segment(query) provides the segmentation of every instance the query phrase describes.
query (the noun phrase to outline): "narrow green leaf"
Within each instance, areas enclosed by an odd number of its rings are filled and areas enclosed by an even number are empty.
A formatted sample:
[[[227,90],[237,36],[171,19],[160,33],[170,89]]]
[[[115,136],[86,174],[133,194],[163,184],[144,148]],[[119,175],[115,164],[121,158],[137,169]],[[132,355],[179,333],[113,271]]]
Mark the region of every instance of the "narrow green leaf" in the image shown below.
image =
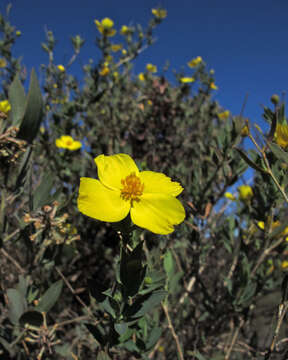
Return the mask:
[[[95,339],[100,345],[104,347],[105,346],[107,342],[104,335],[101,332],[98,327],[90,324],[85,324],[90,333],[92,334]]]
[[[126,316],[134,318],[141,317],[153,309],[160,304],[167,294],[167,292],[162,290],[159,290],[152,293],[145,295],[142,296],[138,298],[137,299],[132,306],[130,306],[125,309],[124,308],[124,313]]]
[[[33,209],[35,210],[46,204],[48,204],[51,199],[51,198],[50,194],[54,184],[55,178],[51,173],[47,173],[49,174],[44,174],[44,175],[40,184],[35,191],[33,197]]]
[[[241,150],[239,148],[235,148],[235,149],[246,163],[251,167],[256,170],[265,174],[267,174],[267,171],[256,164]]]
[[[44,294],[40,300],[38,305],[34,308],[38,311],[47,313],[55,304],[57,301],[61,293],[63,285],[63,281],[61,280],[56,281],[58,282],[53,283],[50,287]]]
[[[172,278],[171,277],[174,273],[174,262],[172,254],[170,250],[169,250],[165,253],[164,258],[164,268],[168,278]]]
[[[114,328],[117,333],[121,336],[125,334],[127,332],[128,328],[128,327],[127,323],[121,322],[123,323],[118,323],[114,324]]]
[[[25,114],[20,126],[20,129],[18,135],[19,138],[25,140],[30,143],[32,143],[38,132],[42,118],[43,110],[43,103],[42,99],[41,90],[34,69],[32,69],[30,80],[30,85],[26,103]]]
[[[280,147],[276,144],[272,142],[268,142],[267,140],[267,145],[268,145],[270,149],[276,157],[280,160],[285,161],[283,162],[288,163],[288,153],[286,152]]]
[[[8,99],[11,105],[12,123],[12,125],[17,126],[19,126],[24,116],[25,111],[26,97],[23,85],[22,84],[19,77],[19,73],[18,75],[17,73],[9,89],[8,95]]]
[[[154,327],[152,330],[146,343],[146,349],[149,350],[153,348],[159,339],[161,335],[162,331],[163,330],[159,327]]]
[[[9,317],[10,321],[14,324],[17,324],[20,317],[23,314],[27,307],[26,299],[23,296],[18,290],[14,289],[7,289],[7,294],[9,302]]]

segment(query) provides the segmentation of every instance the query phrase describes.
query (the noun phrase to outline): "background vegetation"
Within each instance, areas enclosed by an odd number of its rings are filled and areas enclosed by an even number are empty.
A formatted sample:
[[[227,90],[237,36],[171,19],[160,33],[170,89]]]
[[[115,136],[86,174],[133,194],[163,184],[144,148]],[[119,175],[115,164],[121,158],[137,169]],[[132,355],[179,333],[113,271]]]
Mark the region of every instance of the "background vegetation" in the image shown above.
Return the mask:
[[[41,64],[41,85],[33,69],[29,77],[22,61],[13,56],[13,44],[21,39],[21,33],[9,23],[8,14],[0,14],[0,77],[1,81],[0,124],[0,354],[1,359],[206,359],[287,359],[287,332],[283,323],[287,307],[287,280],[285,270],[287,266],[287,168],[285,107],[277,96],[272,97],[272,108],[264,108],[264,117],[272,125],[269,134],[265,134],[258,128],[252,130],[248,120],[238,116],[233,116],[213,99],[212,94],[216,86],[213,74],[202,59],[190,63],[186,73],[175,73],[174,84],[158,74],[152,63],[139,77],[133,71],[133,60],[153,43],[153,32],[166,16],[165,10],[154,9],[146,29],[139,26],[118,28],[108,19],[96,22],[96,44],[102,55],[84,66],[81,78],[77,79],[68,69],[80,55],[84,40],[77,36],[71,39],[74,51],[66,64],[54,64],[55,40],[53,31],[48,31],[46,42],[41,45],[47,54],[47,64]],[[100,154],[122,153],[130,154],[142,170],[148,169],[162,172],[181,183],[185,189],[180,198],[186,209],[186,219],[172,234],[165,236],[156,235],[142,229],[131,230],[126,223],[108,224],[85,217],[78,211],[76,203],[80,176],[98,177],[93,159]],[[235,194],[226,193],[232,185],[248,182]],[[255,147],[248,151],[242,146],[244,137],[249,137]],[[75,139],[63,145],[55,141],[65,134]],[[243,175],[248,166],[256,170],[252,178],[247,180]],[[116,29],[121,36],[121,43],[113,41]],[[82,146],[74,150],[72,141],[81,141]],[[277,132],[279,124],[284,126],[283,133]]]

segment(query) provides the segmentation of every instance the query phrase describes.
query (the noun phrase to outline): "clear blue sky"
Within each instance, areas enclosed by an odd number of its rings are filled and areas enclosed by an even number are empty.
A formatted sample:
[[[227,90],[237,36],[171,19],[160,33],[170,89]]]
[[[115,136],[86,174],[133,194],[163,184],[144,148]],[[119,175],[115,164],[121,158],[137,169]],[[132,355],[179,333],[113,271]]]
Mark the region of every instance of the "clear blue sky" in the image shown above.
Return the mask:
[[[160,70],[167,60],[170,62],[170,71],[184,67],[188,77],[189,69],[185,64],[192,58],[200,55],[210,68],[215,69],[216,83],[220,89],[215,92],[215,97],[224,108],[228,108],[234,114],[239,114],[246,94],[249,95],[244,115],[254,121],[260,122],[262,112],[261,104],[270,105],[270,96],[274,93],[281,93],[287,89],[288,81],[288,29],[287,24],[288,0],[243,0],[239,1],[217,0],[204,0],[200,1],[186,0],[139,1],[131,0],[101,0],[56,0],[43,1],[29,0],[11,0],[12,6],[10,20],[23,33],[15,48],[15,55],[23,55],[23,62],[29,71],[32,67],[39,69],[39,63],[47,63],[47,58],[40,45],[45,39],[45,26],[53,31],[58,41],[56,52],[56,63],[66,63],[71,55],[70,36],[79,34],[87,40],[80,57],[85,64],[90,57],[98,62],[99,53],[93,45],[97,30],[93,20],[108,17],[113,19],[118,30],[124,24],[139,23],[145,26],[151,17],[151,9],[160,5],[168,10],[168,16],[156,31],[157,42],[142,54],[136,64],[135,73],[142,71],[147,62],[153,62]],[[0,6],[2,12],[9,1],[2,0]]]

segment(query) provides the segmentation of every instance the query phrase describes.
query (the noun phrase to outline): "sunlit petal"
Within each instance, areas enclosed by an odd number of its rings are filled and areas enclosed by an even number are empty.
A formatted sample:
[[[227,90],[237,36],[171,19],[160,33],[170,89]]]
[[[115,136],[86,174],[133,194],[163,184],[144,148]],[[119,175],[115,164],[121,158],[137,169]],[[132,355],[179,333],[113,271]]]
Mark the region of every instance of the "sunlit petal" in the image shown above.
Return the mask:
[[[133,223],[140,227],[147,229],[157,234],[168,234],[174,231],[174,225],[180,224],[184,220],[185,216],[185,212],[184,208],[179,200],[174,197],[170,195],[164,194],[156,194],[150,193],[148,194],[142,194],[140,202],[134,202],[130,212]]]
[[[99,180],[106,186],[112,189],[118,189],[118,190],[122,188],[121,180],[124,179],[133,172],[138,175],[139,171],[133,159],[129,155],[125,154],[119,154],[115,155],[108,156],[100,155],[94,159],[97,166]]]
[[[101,182],[95,179],[82,177],[80,180],[80,184],[78,200],[77,199],[79,211],[88,216],[98,220],[110,222],[114,222],[119,221],[126,217],[129,211],[130,207],[130,202],[122,200],[120,196],[120,191],[111,190],[102,185]]]
[[[176,196],[180,194],[183,190],[182,186],[177,182],[172,181],[170,178],[162,173],[155,172],[151,171],[143,171],[139,173],[139,177],[142,183],[144,183],[144,193],[162,193],[171,195],[176,197]]]

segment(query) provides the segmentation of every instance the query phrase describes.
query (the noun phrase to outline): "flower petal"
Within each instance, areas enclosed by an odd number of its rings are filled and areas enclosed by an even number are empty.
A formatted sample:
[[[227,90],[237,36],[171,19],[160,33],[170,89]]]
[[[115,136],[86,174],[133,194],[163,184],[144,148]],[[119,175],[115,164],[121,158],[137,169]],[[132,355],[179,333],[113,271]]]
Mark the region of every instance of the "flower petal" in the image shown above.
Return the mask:
[[[167,194],[156,194],[150,193],[148,194],[143,194],[139,202],[134,202],[132,207],[130,211],[133,223],[140,227],[147,229],[157,234],[168,234],[174,231],[174,225],[180,224],[184,220],[185,216],[185,211],[183,206],[179,200],[172,196]]]
[[[79,141],[73,141],[72,144],[71,143],[68,147],[69,151],[70,149],[71,151],[80,149],[82,147],[82,143]]]
[[[117,154],[109,156],[100,155],[94,159],[97,166],[99,180],[106,186],[111,189],[118,190],[122,188],[121,180],[124,179],[133,172],[137,175],[140,173],[133,159],[129,155],[125,154]]]
[[[177,196],[184,190],[180,184],[180,183],[172,181],[171,178],[170,178],[162,173],[155,172],[151,171],[143,171],[139,173],[139,177],[142,183],[144,183],[144,193],[163,193],[171,195],[176,197]]]
[[[121,220],[126,217],[129,212],[130,206],[130,202],[122,200],[120,196],[120,191],[111,190],[102,185],[100,181],[91,178],[82,177],[80,180],[79,195],[77,201],[79,211],[88,216],[98,220],[110,222],[116,222]]]

